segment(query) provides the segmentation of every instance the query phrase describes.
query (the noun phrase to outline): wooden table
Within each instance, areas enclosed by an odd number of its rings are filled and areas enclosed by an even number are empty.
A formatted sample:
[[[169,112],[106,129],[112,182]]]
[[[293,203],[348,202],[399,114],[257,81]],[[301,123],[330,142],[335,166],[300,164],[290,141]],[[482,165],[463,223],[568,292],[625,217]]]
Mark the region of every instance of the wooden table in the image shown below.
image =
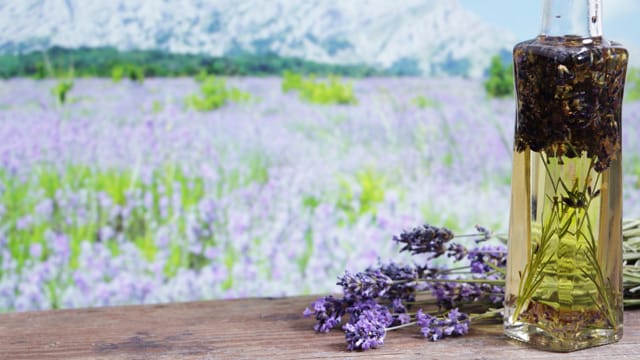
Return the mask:
[[[312,331],[313,320],[302,318],[302,311],[315,298],[309,297],[276,299],[250,299],[155,305],[0,314],[0,359],[181,359],[342,359],[355,358],[378,359],[588,359],[640,359],[640,311],[625,311],[625,335],[620,343],[566,354],[537,351],[506,340],[499,325],[475,326],[468,336],[435,342],[429,342],[422,338],[417,328],[389,332],[382,348],[366,352],[346,352],[343,332],[337,331],[327,334],[317,334]]]

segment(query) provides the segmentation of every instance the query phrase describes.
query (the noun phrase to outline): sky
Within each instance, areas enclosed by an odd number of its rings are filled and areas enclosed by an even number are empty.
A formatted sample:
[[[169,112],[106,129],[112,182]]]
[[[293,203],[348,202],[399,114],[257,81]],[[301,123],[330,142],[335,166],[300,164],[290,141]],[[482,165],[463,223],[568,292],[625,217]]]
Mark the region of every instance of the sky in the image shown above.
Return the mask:
[[[518,41],[530,39],[536,36],[540,30],[543,4],[545,0],[458,0],[461,4],[489,22],[514,34]],[[620,42],[631,50],[639,50],[634,52],[640,55],[640,0],[602,0],[603,8],[603,22],[604,34],[607,39]]]

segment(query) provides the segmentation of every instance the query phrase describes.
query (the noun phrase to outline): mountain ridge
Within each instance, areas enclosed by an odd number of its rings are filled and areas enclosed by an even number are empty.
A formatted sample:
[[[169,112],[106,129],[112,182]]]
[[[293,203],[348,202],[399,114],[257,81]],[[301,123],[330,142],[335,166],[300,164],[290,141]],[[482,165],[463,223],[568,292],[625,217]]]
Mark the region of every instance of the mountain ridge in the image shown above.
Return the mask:
[[[373,67],[426,75],[460,75],[474,77],[482,77],[492,55],[509,53],[514,41],[514,37],[485,23],[477,16],[460,5],[458,1],[408,0],[397,2],[382,0],[353,0],[335,3],[319,0],[274,0],[267,2],[256,0],[221,0],[209,1],[167,0],[123,0],[87,2],[80,0],[24,0],[0,5],[0,14],[6,18],[0,24],[0,53],[26,52],[60,46],[67,48],[113,46],[121,50],[142,49],[159,49],[174,53],[206,54],[213,56],[231,56],[245,53],[254,54],[269,53],[332,64],[365,64]]]

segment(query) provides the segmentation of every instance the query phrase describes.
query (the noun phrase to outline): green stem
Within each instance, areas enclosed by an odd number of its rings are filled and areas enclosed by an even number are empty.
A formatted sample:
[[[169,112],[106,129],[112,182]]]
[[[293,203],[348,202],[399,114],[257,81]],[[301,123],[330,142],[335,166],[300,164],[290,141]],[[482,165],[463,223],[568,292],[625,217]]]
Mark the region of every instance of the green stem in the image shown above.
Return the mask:
[[[392,327],[386,328],[386,331],[391,331],[408,327],[412,326],[417,324],[416,320],[405,324],[399,325]]]
[[[490,309],[487,311],[483,313],[475,314],[470,315],[470,320],[473,322],[495,319],[495,318],[499,317],[501,318],[504,310],[503,308],[500,308],[496,309]]]

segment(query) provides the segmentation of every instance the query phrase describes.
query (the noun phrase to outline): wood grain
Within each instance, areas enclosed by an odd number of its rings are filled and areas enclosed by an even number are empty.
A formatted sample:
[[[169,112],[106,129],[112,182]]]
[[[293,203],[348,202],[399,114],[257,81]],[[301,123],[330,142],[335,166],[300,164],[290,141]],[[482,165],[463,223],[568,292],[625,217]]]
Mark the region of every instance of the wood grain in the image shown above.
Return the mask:
[[[640,311],[625,311],[625,333],[622,341],[616,344],[565,354],[538,351],[506,340],[500,325],[476,326],[468,336],[448,339],[436,343],[426,341],[415,328],[389,333],[382,348],[367,352],[345,352],[344,336],[339,330],[328,334],[315,334],[312,329],[313,320],[302,318],[302,311],[314,298],[308,297],[275,299],[249,299],[142,306],[0,314],[0,359],[248,359],[349,359],[353,358],[380,359],[583,359],[638,359],[640,352]]]

